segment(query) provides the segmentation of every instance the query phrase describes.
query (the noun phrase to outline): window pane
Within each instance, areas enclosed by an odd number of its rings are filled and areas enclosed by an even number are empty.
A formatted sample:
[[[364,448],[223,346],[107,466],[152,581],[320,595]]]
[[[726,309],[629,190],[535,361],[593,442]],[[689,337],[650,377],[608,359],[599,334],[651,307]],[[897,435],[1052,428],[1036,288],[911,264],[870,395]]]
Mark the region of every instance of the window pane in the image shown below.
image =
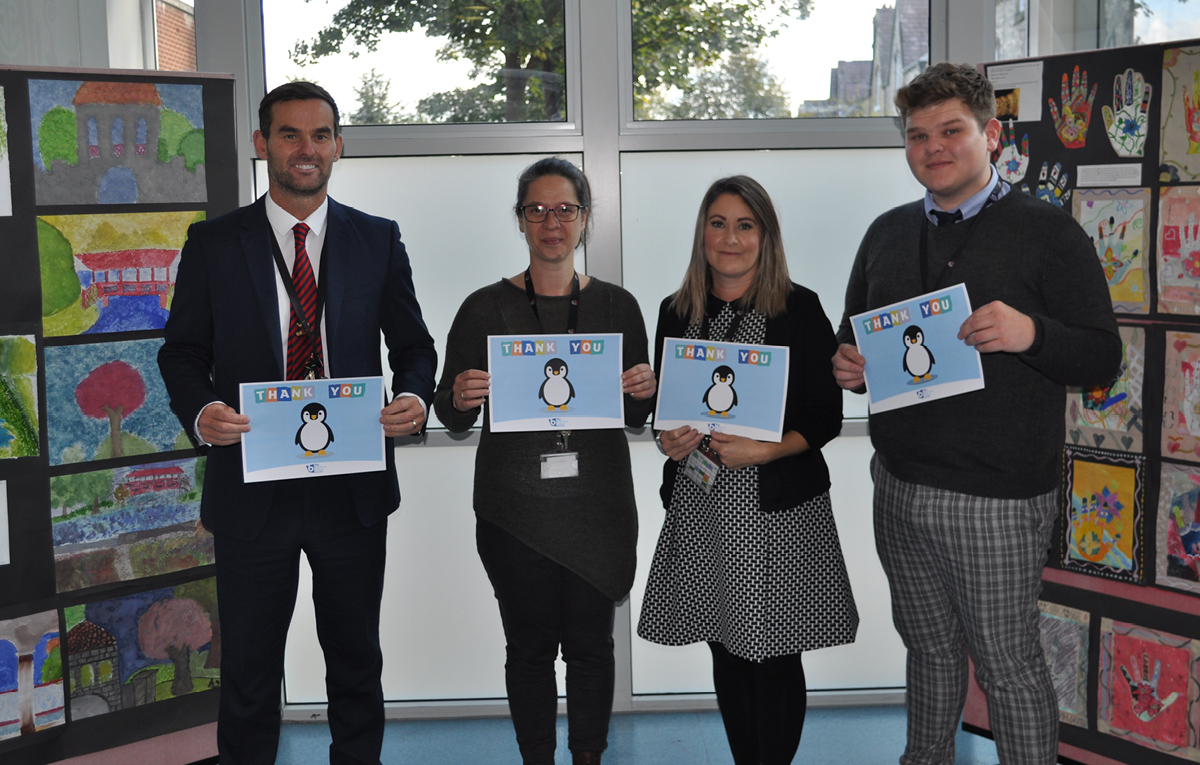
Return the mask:
[[[632,7],[634,114],[637,120],[692,119],[746,119],[806,117],[894,116],[892,100],[895,90],[928,66],[928,0],[837,0],[634,0]]]
[[[1200,36],[1200,4],[1169,0],[996,0],[996,60],[1034,56],[1189,39]]]
[[[333,94],[346,124],[476,123],[558,121],[565,120],[565,44],[562,3],[507,0],[486,4],[471,0],[444,0],[435,3],[406,0],[263,0],[265,76],[267,90],[290,80],[305,79],[319,83]]]
[[[194,11],[194,0],[154,0],[154,15],[157,69],[172,71],[197,71]]]

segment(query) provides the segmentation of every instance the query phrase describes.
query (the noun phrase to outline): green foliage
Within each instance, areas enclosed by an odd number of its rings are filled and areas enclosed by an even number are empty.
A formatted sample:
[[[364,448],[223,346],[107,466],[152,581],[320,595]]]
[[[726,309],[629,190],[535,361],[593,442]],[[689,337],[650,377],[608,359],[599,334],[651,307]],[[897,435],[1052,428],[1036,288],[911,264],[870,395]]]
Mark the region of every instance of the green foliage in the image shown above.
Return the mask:
[[[42,316],[49,316],[80,300],[81,284],[75,269],[72,247],[66,237],[51,225],[38,218],[36,224],[37,229],[42,291]]]
[[[198,165],[205,163],[205,145],[203,129],[193,129],[183,136],[179,143],[178,154],[184,157],[186,170],[193,172]]]
[[[193,490],[203,490],[204,479],[206,472],[206,457],[199,457],[195,464],[195,482],[193,486]]]
[[[399,115],[397,109],[389,101],[390,79],[378,74],[374,68],[370,72],[362,74],[359,87],[354,89],[360,107],[346,118],[346,124],[363,125],[378,125],[395,124]]]
[[[722,60],[717,67],[697,72],[682,89],[684,93],[678,104],[668,103],[656,93],[646,99],[641,117],[653,119],[742,119],[789,118],[791,114],[788,99],[777,79],[771,74],[766,65],[748,49]]]
[[[109,500],[112,494],[114,474],[110,469],[76,474],[51,477],[51,508],[78,508],[69,517],[86,514],[103,501]]]
[[[160,111],[160,129],[158,147],[158,162],[163,163],[169,162],[171,158],[180,154],[180,144],[183,138],[195,128],[185,116],[171,109],[163,108]]]
[[[4,422],[3,427],[14,436],[7,448],[8,452],[7,456],[37,456],[39,446],[38,431],[34,417],[18,392],[14,380],[0,376],[0,417]]]
[[[504,120],[505,104],[503,97],[503,85],[499,83],[485,83],[466,90],[457,88],[453,90],[434,94],[420,100],[418,104],[418,113],[428,116],[432,122],[460,123],[471,122],[498,122]]]
[[[54,107],[45,114],[38,128],[39,147],[43,162],[47,170],[52,169],[52,160],[63,160],[69,165],[76,165],[79,159],[78,155],[79,151],[76,128],[76,116],[74,112],[63,107]]]
[[[37,368],[36,346],[28,338],[17,336],[0,337],[0,373],[12,375],[23,375],[36,374]]]
[[[39,682],[43,684],[55,682],[62,680],[63,676],[62,671],[62,662],[61,645],[54,647],[48,654],[43,664],[42,673]]]
[[[136,435],[121,431],[120,435],[122,455],[126,457],[144,454],[151,454],[160,451],[154,444]],[[110,437],[105,437],[98,446],[94,459],[109,459],[111,455],[111,442]]]

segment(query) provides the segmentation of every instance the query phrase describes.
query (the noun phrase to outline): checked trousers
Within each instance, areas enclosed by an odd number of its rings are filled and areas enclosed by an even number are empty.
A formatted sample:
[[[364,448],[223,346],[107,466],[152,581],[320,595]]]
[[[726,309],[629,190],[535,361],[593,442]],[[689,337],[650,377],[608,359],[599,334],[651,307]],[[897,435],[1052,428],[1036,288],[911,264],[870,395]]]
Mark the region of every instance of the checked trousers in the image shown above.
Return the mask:
[[[894,623],[907,649],[907,745],[900,765],[953,765],[955,737],[968,686],[968,650],[976,662],[976,679],[988,697],[990,723],[1002,765],[1052,765],[1057,761],[1058,704],[1040,643],[1037,599],[1057,509],[1057,490],[1031,499],[1014,500],[978,497],[905,482],[886,472],[876,456],[872,461],[876,546],[889,581]]]

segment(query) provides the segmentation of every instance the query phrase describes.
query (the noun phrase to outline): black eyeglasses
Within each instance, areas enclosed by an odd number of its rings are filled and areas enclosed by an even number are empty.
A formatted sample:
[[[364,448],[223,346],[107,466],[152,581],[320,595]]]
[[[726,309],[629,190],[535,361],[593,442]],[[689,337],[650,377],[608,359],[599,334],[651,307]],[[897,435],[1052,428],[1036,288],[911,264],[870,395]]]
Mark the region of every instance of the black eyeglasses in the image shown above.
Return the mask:
[[[564,203],[553,207],[548,207],[544,205],[526,205],[519,208],[525,220],[532,223],[544,222],[551,211],[559,222],[570,222],[576,220],[584,206]]]

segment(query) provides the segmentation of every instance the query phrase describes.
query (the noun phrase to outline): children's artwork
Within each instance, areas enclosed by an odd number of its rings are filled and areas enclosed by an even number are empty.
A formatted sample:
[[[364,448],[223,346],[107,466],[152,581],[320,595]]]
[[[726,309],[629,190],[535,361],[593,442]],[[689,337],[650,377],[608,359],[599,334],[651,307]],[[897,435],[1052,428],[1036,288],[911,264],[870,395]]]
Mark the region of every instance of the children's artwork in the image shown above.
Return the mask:
[[[38,216],[37,228],[42,290],[43,335],[56,336],[159,329],[164,328],[173,292],[179,256],[190,224],[206,217],[204,212],[173,212],[93,215]]]
[[[1030,194],[1059,208],[1069,205],[1072,192],[1068,187],[1070,174],[1067,172],[1063,172],[1062,163],[1056,162],[1051,170],[1048,162],[1043,162],[1040,170],[1037,185],[1032,191],[1027,183],[1022,183],[1019,191]]]
[[[169,400],[155,361],[161,338],[111,343],[49,347],[45,348],[48,436],[51,465],[73,463],[193,448],[169,406]]]
[[[491,391],[488,402],[489,425],[493,432],[600,429],[624,427],[624,398],[621,386],[623,336],[619,333],[574,335],[488,336],[488,370],[491,375]]]
[[[1200,67],[1200,47],[1166,48],[1163,61],[1161,105],[1160,177],[1163,182],[1195,181],[1200,179]]]
[[[58,592],[158,575],[214,563],[212,535],[199,524],[199,508],[204,476],[205,458],[182,460],[56,476],[50,478],[52,531]]]
[[[29,90],[36,198],[39,205],[201,202],[207,201],[202,85],[156,83],[30,79]]]
[[[1166,335],[1162,438],[1161,448],[1163,456],[1181,460],[1200,462],[1200,334],[1188,332],[1168,331]]]
[[[1067,446],[1064,453],[1065,467],[1063,494],[1064,518],[1060,562],[1064,569],[1140,584],[1144,570],[1143,514],[1145,457],[1131,455],[1121,455]]]
[[[1038,601],[1040,612],[1040,632],[1043,651],[1051,676],[1058,702],[1060,721],[1084,728],[1088,726],[1087,713],[1089,635],[1090,613],[1046,601]]]
[[[10,164],[10,153],[8,149],[8,136],[4,92],[4,88],[0,86],[0,216],[12,216],[12,198]]]
[[[71,719],[78,720],[212,689],[220,686],[220,635],[214,578],[201,580],[64,609],[70,688]]]
[[[1200,467],[1163,463],[1161,473],[1157,518],[1156,551],[1156,584],[1200,595],[1200,517],[1196,514],[1200,500]]]
[[[1098,688],[1097,725],[1099,731],[1190,761],[1200,761],[1200,641],[1103,617],[1101,621]]]
[[[1200,187],[1191,186],[1160,188],[1158,246],[1158,280],[1159,312],[1200,317]]]
[[[979,352],[956,337],[960,326],[972,312],[970,301],[964,284],[951,287],[850,317],[858,350],[866,358],[865,377],[870,413],[877,413],[939,399],[984,388],[983,370]]]
[[[22,336],[0,336],[0,459],[33,456],[39,455],[39,438],[37,366],[37,353],[34,335]]]
[[[245,482],[255,482],[385,470],[385,436],[379,420],[384,400],[382,376],[347,379],[329,379],[240,384],[240,411],[250,417],[251,431],[242,435],[242,465]]]
[[[1093,84],[1089,92],[1087,71],[1080,72],[1080,68],[1077,64],[1072,72],[1069,87],[1067,73],[1063,73],[1061,83],[1061,110],[1053,98],[1047,98],[1056,133],[1066,149],[1083,148],[1086,144],[1086,139],[1091,117],[1093,103],[1098,86]]]
[[[1018,122],[1039,122],[1042,118],[1042,87],[1044,62],[1039,60],[1016,63],[993,64],[986,67],[986,77],[994,85],[997,104],[997,119],[1014,119]]]
[[[781,441],[789,375],[789,349],[784,346],[757,345],[665,337],[660,367],[659,390],[653,426],[657,430],[670,430],[688,425],[703,432],[713,430],[776,443]]]
[[[1149,313],[1148,275],[1145,265],[1149,248],[1148,228],[1150,195],[1150,189],[1129,189],[1106,188],[1102,189],[1077,189],[1074,194],[1073,215],[1091,238],[1107,281],[1114,309],[1118,313]]]
[[[1113,451],[1141,453],[1143,449],[1143,389],[1145,358],[1145,329],[1137,326],[1119,326],[1122,343],[1122,364],[1117,378],[1108,385],[1089,388],[1067,387],[1066,422],[1067,443],[1078,446],[1092,446]]]
[[[65,723],[62,661],[58,612],[51,610],[7,620],[0,620],[0,740],[26,735]]]
[[[999,144],[993,158],[993,162],[1001,179],[1011,184],[1016,183],[1025,178],[1029,162],[1029,138],[1027,133],[1023,135],[1019,148],[1015,139],[1016,134],[1012,118],[1008,118],[1007,129],[1002,125]]]
[[[1140,73],[1127,68],[1124,73],[1115,76],[1113,87],[1113,106],[1102,106],[1102,115],[1110,144],[1117,155],[1123,157],[1143,157],[1146,138],[1148,111],[1152,95],[1152,86],[1146,82]]]

